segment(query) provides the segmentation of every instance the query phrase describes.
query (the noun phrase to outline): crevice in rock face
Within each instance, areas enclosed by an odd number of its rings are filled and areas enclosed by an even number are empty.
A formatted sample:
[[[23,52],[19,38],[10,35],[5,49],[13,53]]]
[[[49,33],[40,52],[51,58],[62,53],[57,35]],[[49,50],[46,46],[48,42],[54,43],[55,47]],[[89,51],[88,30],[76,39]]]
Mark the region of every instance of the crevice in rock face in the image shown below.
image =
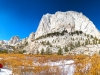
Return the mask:
[[[90,22],[88,22],[88,23],[84,29],[86,29]]]
[[[80,26],[80,31],[82,27],[82,24],[85,22],[83,21]]]
[[[94,30],[93,29],[89,32],[92,33]]]

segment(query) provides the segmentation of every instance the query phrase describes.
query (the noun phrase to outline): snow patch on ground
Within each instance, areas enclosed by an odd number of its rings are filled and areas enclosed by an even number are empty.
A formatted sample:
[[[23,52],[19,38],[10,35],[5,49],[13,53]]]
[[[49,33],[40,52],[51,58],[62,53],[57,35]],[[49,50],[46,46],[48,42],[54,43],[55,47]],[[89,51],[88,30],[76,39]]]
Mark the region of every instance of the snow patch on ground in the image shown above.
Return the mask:
[[[45,63],[42,63],[42,64],[38,62],[34,62],[32,63],[36,66],[52,66],[50,67],[57,66],[60,70],[61,68],[61,75],[67,75],[65,74],[69,75],[73,75],[75,70],[75,65],[73,60],[61,60],[57,61],[54,62],[50,61],[49,61]],[[9,69],[7,69],[3,68],[2,70],[1,68],[0,75],[12,75],[12,71]],[[53,71],[53,68],[52,69]]]
[[[0,74],[1,75],[12,75],[12,71],[8,69],[1,69]]]
[[[61,68],[61,75],[65,75],[67,72],[67,75],[73,75],[74,71],[75,71],[75,67],[74,62],[73,60],[62,60],[54,62],[50,61],[42,64],[38,62],[37,64],[37,62],[33,64],[36,66],[47,66],[45,65],[50,66],[52,66],[50,67],[57,66],[60,70]]]

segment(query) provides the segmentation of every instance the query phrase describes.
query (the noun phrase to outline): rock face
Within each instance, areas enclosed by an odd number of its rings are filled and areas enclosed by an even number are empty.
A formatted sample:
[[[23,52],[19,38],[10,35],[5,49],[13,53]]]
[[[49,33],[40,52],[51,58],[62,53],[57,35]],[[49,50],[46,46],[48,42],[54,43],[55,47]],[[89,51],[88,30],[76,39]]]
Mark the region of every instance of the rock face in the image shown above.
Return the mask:
[[[14,36],[8,41],[8,45],[16,45],[19,41],[20,43],[20,38],[18,36]]]
[[[41,20],[39,25],[35,34],[35,40],[28,45],[28,46],[23,49],[27,50],[27,48],[29,52],[32,53],[36,53],[38,50],[40,54],[42,49],[46,52],[48,50],[52,51],[53,53],[57,53],[60,48],[61,48],[64,54],[65,50],[64,52],[65,48],[65,45],[69,51],[70,51],[78,47],[84,46],[87,45],[99,44],[100,42],[99,40],[98,41],[95,40],[100,38],[100,36],[99,38],[100,34],[99,31],[97,29],[93,23],[94,22],[92,22],[85,16],[81,13],[79,13],[74,11],[60,12],[60,11],[53,14],[49,14],[43,15],[42,19]],[[79,34],[75,31],[80,31],[83,32]],[[65,32],[63,34],[63,31],[67,31]],[[93,41],[97,41],[96,42],[95,42]],[[98,38],[95,38],[96,37]]]
[[[25,38],[21,40],[20,42],[17,43],[17,45],[15,45],[15,48],[19,49],[19,50],[26,50],[28,52],[30,50],[30,46],[32,42],[35,40],[35,33],[33,32],[29,36],[28,38]],[[28,46],[27,45],[28,45]],[[27,46],[27,47],[26,46]],[[33,47],[33,46],[32,46]]]
[[[4,44],[6,43],[2,40],[1,39],[0,44]]]
[[[96,27],[95,26],[88,18],[81,13],[80,13],[73,11],[69,11],[67,12],[57,12],[54,14],[49,14],[43,15],[43,16],[37,29],[36,33],[32,32],[29,36],[28,38],[23,38],[25,39],[19,40],[21,39],[17,36],[12,37],[9,41],[5,43],[5,41],[0,41],[0,49],[12,49],[14,48],[9,48],[9,45],[12,46],[17,50],[25,50],[27,54],[28,53],[32,53],[35,54],[37,53],[41,53],[42,49],[45,53],[48,53],[48,51],[53,53],[57,53],[61,49],[63,54],[70,52],[69,53],[75,54],[79,53],[78,54],[82,53],[87,54],[91,52],[93,52],[92,55],[95,52],[99,52],[100,44],[100,34]],[[99,51],[92,51],[93,49],[97,50]],[[99,47],[95,47],[96,44]],[[90,44],[90,47],[86,47],[89,46]],[[93,48],[94,47],[96,48]]]
[[[30,43],[35,40],[35,33],[33,32],[29,35],[28,39],[28,43]]]
[[[10,50],[10,48],[8,44],[8,41],[4,40],[0,40],[0,50]]]
[[[35,34],[35,38],[37,38],[43,35],[45,35],[49,33],[56,32],[60,32],[64,30],[67,30],[68,32],[72,32],[76,30],[81,31],[87,34],[93,35],[94,36],[99,37],[100,35],[99,31],[98,31],[93,23],[85,16],[81,13],[80,13],[73,11],[69,11],[65,12],[57,12],[54,14],[49,14],[43,15],[43,16],[41,20],[38,28]]]

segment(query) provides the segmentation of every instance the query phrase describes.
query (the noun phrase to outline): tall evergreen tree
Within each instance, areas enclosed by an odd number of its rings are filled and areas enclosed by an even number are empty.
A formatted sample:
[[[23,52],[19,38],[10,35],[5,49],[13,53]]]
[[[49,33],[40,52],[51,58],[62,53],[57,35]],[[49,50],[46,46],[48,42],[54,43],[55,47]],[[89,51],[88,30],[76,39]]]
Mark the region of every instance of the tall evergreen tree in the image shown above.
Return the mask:
[[[47,47],[46,53],[47,55],[51,55],[52,53],[52,51],[48,48]]]
[[[41,54],[42,55],[44,55],[44,49],[42,47]]]
[[[78,47],[80,47],[80,41],[78,41]]]
[[[58,55],[62,55],[63,53],[62,49],[60,48],[58,51]]]
[[[64,52],[68,52],[68,50],[69,52],[68,47],[65,46],[64,50],[66,51]]]

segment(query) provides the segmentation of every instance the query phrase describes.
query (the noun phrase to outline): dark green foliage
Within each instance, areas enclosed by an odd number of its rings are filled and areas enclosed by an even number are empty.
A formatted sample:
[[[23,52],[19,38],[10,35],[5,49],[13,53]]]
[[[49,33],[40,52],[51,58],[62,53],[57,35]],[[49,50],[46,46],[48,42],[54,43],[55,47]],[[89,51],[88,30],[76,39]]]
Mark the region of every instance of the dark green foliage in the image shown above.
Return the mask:
[[[90,44],[90,39],[88,37],[88,44]]]
[[[63,52],[61,48],[58,50],[58,55],[63,55]]]
[[[75,31],[76,34],[79,35],[79,31]]]
[[[69,33],[68,32],[67,30],[63,30],[60,34],[60,32],[49,33],[45,35],[39,37],[34,40],[38,40],[43,38],[56,36],[62,35],[62,37],[65,33]],[[84,33],[81,31],[74,31],[76,32],[71,32],[68,34],[74,36],[72,35],[76,34],[78,35]]]
[[[24,48],[23,44],[22,46],[19,46],[19,49],[23,49]]]
[[[50,43],[51,42],[47,41],[46,45],[50,45]]]
[[[0,54],[4,53],[8,53],[8,50],[0,50]]]
[[[46,53],[47,55],[51,55],[52,53],[52,51],[48,48],[47,47]]]
[[[91,34],[91,38],[93,38],[93,36]]]
[[[26,52],[26,50],[21,50],[23,51],[19,51],[19,54],[22,54]]]
[[[73,36],[74,34],[74,32],[69,33]]]
[[[84,33],[81,31],[76,31],[68,33],[73,36],[74,34],[78,34],[77,35]]]
[[[87,34],[87,38],[89,38],[89,34]]]
[[[45,45],[46,42],[42,41],[41,44]]]
[[[76,48],[81,46],[80,43],[80,41],[79,41],[75,43],[75,46]]]
[[[53,47],[51,46],[53,45],[49,44],[50,47]]]
[[[100,38],[98,43],[99,45],[100,43]]]
[[[63,35],[65,34],[63,33],[68,33],[67,30],[63,30],[60,34],[60,32],[49,33],[45,35],[41,36],[34,40],[38,40],[43,38],[56,36]]]
[[[99,51],[99,56],[100,54],[100,49]]]
[[[93,40],[93,45],[95,45],[95,40]]]
[[[19,51],[19,54],[23,54],[23,52],[21,51]]]
[[[23,53],[27,52],[25,51],[27,50],[23,50]]]
[[[76,47],[74,46],[73,42],[69,42],[67,45],[67,47],[70,47],[70,50],[68,51],[70,51]]]
[[[68,47],[65,46],[64,50],[66,51],[64,52],[68,52],[68,50],[69,52]]]
[[[80,41],[78,41],[78,47],[80,47]]]
[[[84,43],[81,45],[84,46]]]
[[[28,44],[28,42],[25,42],[25,46],[29,45]]]
[[[98,40],[96,36],[93,41],[94,46],[96,43],[97,45],[97,41],[99,41],[99,38]]]
[[[70,51],[75,48],[73,44],[71,42],[70,47]]]
[[[44,55],[45,53],[43,48],[41,51],[41,55]]]
[[[97,43],[98,40],[96,36],[94,39]]]
[[[79,34],[82,34],[84,32],[80,31],[79,30]]]
[[[88,40],[86,38],[85,45],[88,45]]]
[[[39,52],[38,49],[36,53],[38,56]]]
[[[77,42],[75,42],[75,46],[77,49]]]
[[[52,47],[51,43],[48,41],[47,42],[43,41],[40,43],[44,45],[50,45],[48,46]]]

